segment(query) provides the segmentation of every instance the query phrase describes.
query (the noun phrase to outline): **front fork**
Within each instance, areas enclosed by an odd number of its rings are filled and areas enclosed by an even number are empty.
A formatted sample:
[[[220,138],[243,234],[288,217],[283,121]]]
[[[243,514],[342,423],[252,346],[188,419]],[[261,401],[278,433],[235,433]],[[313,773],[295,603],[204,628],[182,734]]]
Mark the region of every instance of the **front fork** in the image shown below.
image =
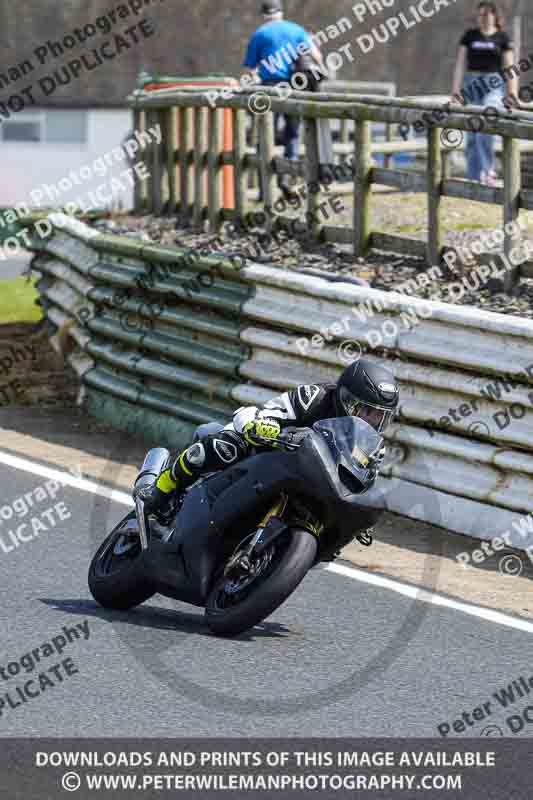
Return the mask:
[[[286,493],[282,493],[276,502],[261,521],[250,543],[244,551],[240,551],[239,557],[235,560],[243,570],[250,569],[252,559],[260,557],[274,540],[291,526],[282,518],[289,504],[289,497]],[[305,518],[297,519],[297,524],[313,535],[318,543],[324,527],[322,523],[314,518],[310,513],[306,511]]]
[[[135,504],[137,521],[139,529],[139,532],[142,550],[147,550],[148,546],[148,522],[143,500],[136,496]]]

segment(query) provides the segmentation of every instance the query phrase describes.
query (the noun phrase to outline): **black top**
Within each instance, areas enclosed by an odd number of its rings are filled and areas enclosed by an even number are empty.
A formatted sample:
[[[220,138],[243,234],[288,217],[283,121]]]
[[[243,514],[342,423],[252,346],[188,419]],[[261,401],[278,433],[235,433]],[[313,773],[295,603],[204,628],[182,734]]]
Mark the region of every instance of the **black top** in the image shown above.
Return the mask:
[[[513,46],[508,34],[503,31],[498,31],[490,36],[486,36],[478,29],[469,29],[462,37],[460,44],[467,47],[467,68],[469,71],[488,72],[499,72],[503,67],[503,60],[502,56],[504,51],[512,50]]]

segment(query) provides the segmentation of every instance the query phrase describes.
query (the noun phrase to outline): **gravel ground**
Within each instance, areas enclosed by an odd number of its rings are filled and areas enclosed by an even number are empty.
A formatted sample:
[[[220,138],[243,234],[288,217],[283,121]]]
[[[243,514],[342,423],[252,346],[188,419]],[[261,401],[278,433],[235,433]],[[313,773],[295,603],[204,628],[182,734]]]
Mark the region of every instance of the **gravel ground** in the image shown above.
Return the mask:
[[[358,280],[376,289],[393,290],[405,282],[413,279],[429,268],[422,259],[377,251],[373,251],[365,258],[354,257],[348,246],[303,241],[283,232],[269,246],[259,235],[259,229],[250,229],[243,235],[232,235],[226,223],[219,236],[182,226],[177,217],[130,216],[101,221],[97,227],[114,233],[140,236],[156,243],[194,248],[206,247],[220,253],[244,255],[255,261],[298,271],[317,271]],[[466,267],[459,259],[451,270],[443,264],[442,275],[425,287],[410,287],[408,294],[426,299],[436,292],[440,293],[439,299],[448,303],[472,306],[495,312],[533,318],[533,279],[523,279],[511,294],[504,294],[501,280],[492,279],[477,288],[478,281],[470,274],[476,264]],[[372,228],[405,237],[425,240],[427,236],[425,196],[394,192],[374,192]],[[499,207],[445,198],[442,211],[446,245],[450,247],[472,243],[497,228],[501,228],[501,211]],[[525,231],[525,237],[533,244],[533,213],[521,212],[520,221]],[[451,284],[467,280],[470,275],[470,288],[460,298],[456,290],[447,291]],[[343,215],[330,223],[348,225],[351,213],[346,198],[341,198],[345,206]],[[498,253],[497,247],[491,252]]]
[[[47,325],[45,321],[37,323],[22,323],[0,324],[0,407],[15,405],[22,407],[48,407],[70,405],[75,405],[79,383],[75,372],[53,349],[50,343]]]

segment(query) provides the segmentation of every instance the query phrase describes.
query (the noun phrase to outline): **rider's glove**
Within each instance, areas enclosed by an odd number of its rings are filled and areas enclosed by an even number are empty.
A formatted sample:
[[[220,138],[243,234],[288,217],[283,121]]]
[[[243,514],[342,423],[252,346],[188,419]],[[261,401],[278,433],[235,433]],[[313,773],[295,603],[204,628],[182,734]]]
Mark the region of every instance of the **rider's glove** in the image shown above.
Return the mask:
[[[384,446],[374,454],[372,461],[372,471],[374,472],[376,477],[377,477],[386,453],[386,447]]]
[[[257,419],[246,423],[243,427],[243,435],[246,442],[252,446],[275,446],[281,433],[281,429],[279,423],[273,419]]]
[[[374,460],[378,468],[381,466],[383,460],[386,453],[386,447],[384,446],[379,450],[378,450],[374,456]]]
[[[303,441],[310,433],[308,428],[286,428],[281,434],[278,440],[284,449],[295,450],[301,445]]]

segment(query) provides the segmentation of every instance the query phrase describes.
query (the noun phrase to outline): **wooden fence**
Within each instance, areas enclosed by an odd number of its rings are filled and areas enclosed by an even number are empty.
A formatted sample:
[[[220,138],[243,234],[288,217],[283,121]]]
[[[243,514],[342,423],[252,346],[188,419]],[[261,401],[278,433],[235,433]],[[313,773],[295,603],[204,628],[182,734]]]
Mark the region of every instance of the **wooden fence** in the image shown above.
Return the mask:
[[[521,189],[521,139],[531,148],[533,141],[533,113],[519,109],[496,116],[484,114],[484,107],[453,105],[444,113],[441,104],[428,100],[352,94],[293,92],[288,99],[280,99],[276,88],[259,87],[222,99],[212,108],[204,92],[171,89],[151,93],[135,92],[129,99],[136,131],[159,123],[164,133],[162,143],[144,154],[151,178],[136,184],[135,207],[155,213],[178,213],[199,227],[205,218],[214,232],[224,220],[242,220],[250,209],[249,170],[259,169],[263,206],[272,208],[277,196],[277,175],[288,174],[303,176],[309,186],[321,182],[316,119],[355,121],[354,141],[335,144],[335,154],[350,157],[353,170],[353,186],[331,185],[330,190],[353,194],[353,228],[313,223],[309,233],[326,241],[353,244],[354,254],[364,256],[371,248],[424,258],[428,265],[440,265],[444,245],[440,203],[446,196],[502,206],[502,228],[517,219],[520,209],[533,210],[533,190]],[[474,182],[448,177],[443,169],[443,130],[461,131],[463,136],[475,127],[478,118],[484,118],[483,132],[502,137],[503,187],[490,187]],[[377,185],[427,194],[427,242],[370,230],[372,185]],[[377,167],[372,164],[372,154],[413,150],[413,142],[372,142],[372,123],[415,125],[424,118],[427,126],[427,171],[419,172]],[[274,120],[272,112],[289,113],[304,118],[305,160],[292,162],[280,157],[274,138]],[[259,91],[270,111],[257,116],[259,152],[246,144],[246,129],[250,98]],[[221,172],[227,166],[232,167],[233,208],[222,204]],[[522,276],[533,277],[533,263],[528,262],[506,273],[507,290]],[[307,191],[305,211],[315,220],[321,201],[320,193]],[[505,231],[502,251],[507,260],[518,243],[515,236]],[[224,115],[231,109],[231,145],[224,144]],[[481,254],[479,260],[494,258],[492,253]],[[291,217],[281,217],[279,222],[290,224]],[[436,120],[443,120],[444,127],[438,127]]]

